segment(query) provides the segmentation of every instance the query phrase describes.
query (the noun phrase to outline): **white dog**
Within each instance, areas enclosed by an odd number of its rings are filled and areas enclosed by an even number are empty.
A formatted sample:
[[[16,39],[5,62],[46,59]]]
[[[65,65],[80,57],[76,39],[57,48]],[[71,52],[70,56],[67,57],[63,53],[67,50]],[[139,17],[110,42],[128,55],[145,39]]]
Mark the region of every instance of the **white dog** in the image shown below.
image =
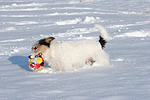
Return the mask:
[[[90,66],[95,62],[100,65],[105,66],[105,65],[109,65],[109,58],[108,56],[103,49],[108,39],[108,36],[106,31],[103,27],[99,25],[95,25],[95,27],[99,30],[101,34],[99,42],[98,42],[91,40],[73,41],[69,41],[57,42],[52,40],[56,39],[54,37],[50,37],[43,39],[39,40],[37,43],[32,46],[32,51],[30,56],[29,57],[29,58],[33,58],[36,55],[40,53],[42,53],[44,59],[49,65],[53,71],[63,71],[80,68],[86,65],[90,65]]]

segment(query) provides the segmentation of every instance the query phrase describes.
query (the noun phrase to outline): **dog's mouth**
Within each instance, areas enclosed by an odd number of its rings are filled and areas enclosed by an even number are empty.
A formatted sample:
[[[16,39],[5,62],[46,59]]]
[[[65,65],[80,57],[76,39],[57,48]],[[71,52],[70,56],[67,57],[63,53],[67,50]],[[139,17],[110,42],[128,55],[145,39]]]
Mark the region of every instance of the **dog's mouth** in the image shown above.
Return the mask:
[[[28,58],[31,59],[36,57],[32,55],[29,55]]]
[[[30,59],[34,58],[38,56],[43,57],[42,53],[39,53],[35,55],[29,55],[28,58]]]

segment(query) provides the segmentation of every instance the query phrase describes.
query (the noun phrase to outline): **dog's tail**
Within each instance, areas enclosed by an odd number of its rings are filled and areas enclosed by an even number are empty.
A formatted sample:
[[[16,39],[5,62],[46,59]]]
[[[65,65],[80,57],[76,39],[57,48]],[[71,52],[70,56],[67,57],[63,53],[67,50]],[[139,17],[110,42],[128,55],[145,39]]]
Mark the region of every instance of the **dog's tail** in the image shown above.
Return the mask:
[[[100,31],[101,35],[98,37],[100,37],[99,41],[101,45],[102,49],[106,46],[105,45],[109,39],[109,37],[107,33],[107,32],[103,26],[96,24],[95,23],[95,27]]]

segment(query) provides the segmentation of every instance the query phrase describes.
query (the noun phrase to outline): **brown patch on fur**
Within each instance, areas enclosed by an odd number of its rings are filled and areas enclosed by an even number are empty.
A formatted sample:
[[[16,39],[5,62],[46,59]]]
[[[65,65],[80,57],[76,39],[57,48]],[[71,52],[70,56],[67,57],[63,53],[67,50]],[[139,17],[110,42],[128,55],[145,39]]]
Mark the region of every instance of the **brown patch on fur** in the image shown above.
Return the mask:
[[[49,38],[45,38],[45,42],[49,43],[56,38],[52,37],[47,37]]]
[[[87,59],[85,63],[87,64],[85,65],[89,65],[92,66],[95,61],[91,58],[91,57]]]

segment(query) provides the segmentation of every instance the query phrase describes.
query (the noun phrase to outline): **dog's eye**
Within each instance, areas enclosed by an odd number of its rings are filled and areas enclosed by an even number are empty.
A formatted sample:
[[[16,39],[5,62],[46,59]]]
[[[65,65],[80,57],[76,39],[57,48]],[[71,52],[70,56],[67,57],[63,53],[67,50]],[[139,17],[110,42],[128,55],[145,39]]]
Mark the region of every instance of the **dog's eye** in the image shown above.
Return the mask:
[[[32,49],[35,51],[39,50],[38,49],[38,47],[36,46]]]

